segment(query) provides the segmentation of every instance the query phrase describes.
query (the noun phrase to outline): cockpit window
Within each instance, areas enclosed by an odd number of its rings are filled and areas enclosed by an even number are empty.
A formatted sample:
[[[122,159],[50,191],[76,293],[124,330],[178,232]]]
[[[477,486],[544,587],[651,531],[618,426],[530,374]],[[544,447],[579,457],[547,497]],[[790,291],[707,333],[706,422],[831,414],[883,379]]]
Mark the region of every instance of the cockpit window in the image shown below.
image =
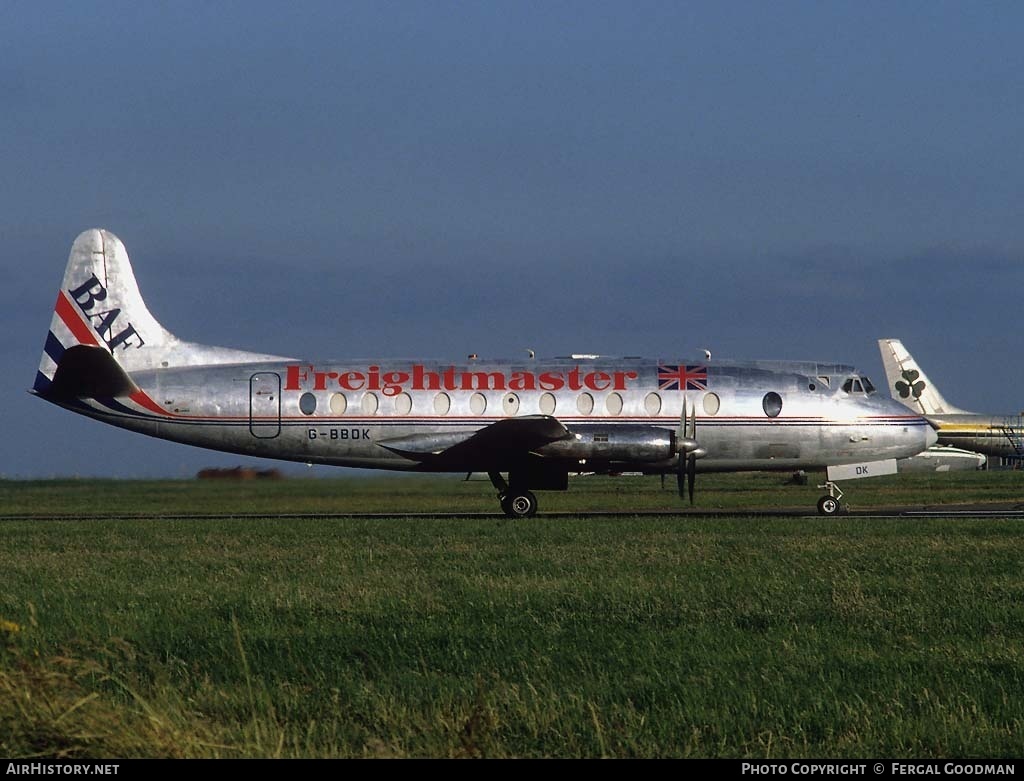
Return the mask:
[[[874,393],[876,389],[867,377],[851,377],[846,379],[842,386],[842,390],[847,393],[868,394]]]

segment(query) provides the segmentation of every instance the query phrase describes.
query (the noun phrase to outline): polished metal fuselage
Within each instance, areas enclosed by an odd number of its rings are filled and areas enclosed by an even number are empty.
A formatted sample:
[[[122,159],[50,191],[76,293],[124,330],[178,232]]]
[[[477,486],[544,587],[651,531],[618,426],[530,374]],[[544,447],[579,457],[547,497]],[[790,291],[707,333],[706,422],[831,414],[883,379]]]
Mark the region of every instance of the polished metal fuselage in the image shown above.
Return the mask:
[[[144,370],[129,375],[143,395],[127,399],[79,399],[58,404],[139,433],[205,448],[308,463],[383,469],[439,471],[512,468],[497,455],[491,464],[478,465],[400,455],[386,445],[425,433],[453,441],[507,418],[550,415],[566,427],[573,437],[535,450],[535,455],[570,471],[622,471],[667,472],[678,468],[679,454],[672,441],[685,410],[695,411],[695,438],[702,451],[698,471],[805,469],[913,456],[934,442],[934,433],[925,420],[880,394],[851,394],[841,390],[842,378],[858,374],[852,366],[786,362],[671,361],[635,358],[572,357],[548,360],[474,361],[459,364],[414,360],[278,361]]]

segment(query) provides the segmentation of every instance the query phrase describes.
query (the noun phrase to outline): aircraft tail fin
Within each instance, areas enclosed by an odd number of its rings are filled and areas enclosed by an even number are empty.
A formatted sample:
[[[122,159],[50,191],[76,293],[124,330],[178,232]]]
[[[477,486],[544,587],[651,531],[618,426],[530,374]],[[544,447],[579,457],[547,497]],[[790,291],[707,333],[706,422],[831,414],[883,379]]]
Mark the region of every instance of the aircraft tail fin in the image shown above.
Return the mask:
[[[91,228],[80,234],[73,244],[56,303],[33,391],[42,395],[66,395],[73,392],[65,376],[81,379],[83,392],[90,386],[86,379],[105,367],[116,365],[122,373],[186,366],[282,360],[279,356],[262,355],[224,348],[204,346],[180,340],[164,328],[149,311],[139,290],[124,244],[112,232]],[[64,371],[55,388],[58,370],[67,361],[74,369]],[[123,387],[123,382],[118,378],[104,383]],[[83,362],[82,356],[89,353],[94,356]],[[88,351],[72,349],[78,347],[93,348]],[[110,358],[96,357],[104,351]],[[117,372],[106,371],[112,378]]]
[[[904,346],[899,339],[880,339],[878,342],[890,392],[893,398],[917,413],[922,415],[963,413],[964,411],[947,402]]]

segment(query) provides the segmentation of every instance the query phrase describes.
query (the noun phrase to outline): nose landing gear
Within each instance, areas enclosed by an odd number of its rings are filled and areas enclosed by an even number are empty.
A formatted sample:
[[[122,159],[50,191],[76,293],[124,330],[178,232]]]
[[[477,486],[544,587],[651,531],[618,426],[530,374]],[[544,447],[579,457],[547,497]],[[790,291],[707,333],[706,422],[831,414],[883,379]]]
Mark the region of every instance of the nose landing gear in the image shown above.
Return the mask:
[[[817,509],[820,514],[826,516],[833,516],[837,514],[841,511],[842,507],[840,503],[843,493],[837,484],[831,481],[826,481],[824,484],[817,487],[826,489],[828,493],[820,498],[817,504]]]

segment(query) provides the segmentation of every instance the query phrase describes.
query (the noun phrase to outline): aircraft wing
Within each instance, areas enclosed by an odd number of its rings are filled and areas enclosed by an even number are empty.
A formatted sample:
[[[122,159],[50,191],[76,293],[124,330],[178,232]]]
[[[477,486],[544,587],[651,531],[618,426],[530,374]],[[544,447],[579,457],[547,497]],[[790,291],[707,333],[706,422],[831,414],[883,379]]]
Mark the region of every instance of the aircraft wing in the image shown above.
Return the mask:
[[[522,417],[502,419],[481,429],[469,432],[427,433],[376,441],[379,445],[395,453],[414,460],[475,465],[479,468],[505,460],[510,457],[523,456],[540,447],[572,436],[563,424],[554,417],[545,415],[534,415]]]

